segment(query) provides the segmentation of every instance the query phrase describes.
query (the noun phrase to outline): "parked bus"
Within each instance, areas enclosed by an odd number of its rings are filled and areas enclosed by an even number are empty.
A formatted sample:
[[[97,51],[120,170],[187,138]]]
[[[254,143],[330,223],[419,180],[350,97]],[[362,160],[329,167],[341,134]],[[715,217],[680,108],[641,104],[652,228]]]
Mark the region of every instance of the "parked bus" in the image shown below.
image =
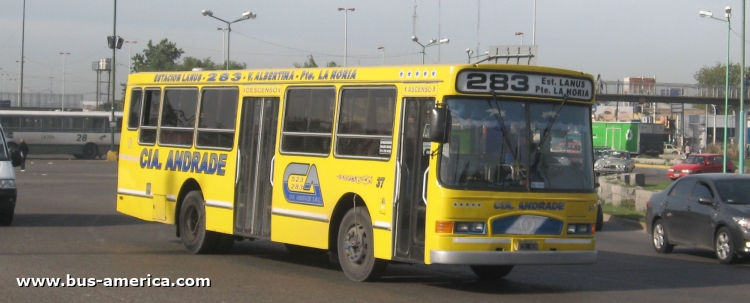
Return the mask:
[[[112,139],[110,127],[111,112],[97,111],[82,112],[62,111],[4,110],[0,110],[0,122],[3,126],[9,148],[17,148],[20,140],[24,139],[30,150],[30,154],[68,154],[80,159],[93,159],[105,154],[111,149]],[[115,134],[114,138],[115,148],[119,145],[120,131],[122,112],[115,112]]]
[[[515,265],[584,264],[596,263],[594,228],[597,212],[590,116],[594,100],[592,75],[542,66],[489,65],[452,65],[137,73],[129,75],[126,91],[124,123],[119,153],[117,211],[144,220],[176,225],[176,234],[190,253],[226,253],[237,239],[264,239],[285,244],[292,253],[312,248],[329,252],[350,279],[363,282],[379,278],[389,261],[423,264],[467,265],[481,278],[493,279],[505,277]],[[575,137],[575,148],[552,145]]]

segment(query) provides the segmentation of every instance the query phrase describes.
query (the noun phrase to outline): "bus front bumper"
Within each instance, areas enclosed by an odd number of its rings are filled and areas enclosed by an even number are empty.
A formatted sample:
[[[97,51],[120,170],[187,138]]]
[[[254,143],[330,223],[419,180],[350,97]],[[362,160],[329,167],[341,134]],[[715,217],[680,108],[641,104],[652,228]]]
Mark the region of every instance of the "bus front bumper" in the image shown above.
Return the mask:
[[[597,257],[597,251],[488,251],[454,251],[432,250],[430,258],[432,264],[471,265],[559,265],[582,264],[592,264],[596,263]]]

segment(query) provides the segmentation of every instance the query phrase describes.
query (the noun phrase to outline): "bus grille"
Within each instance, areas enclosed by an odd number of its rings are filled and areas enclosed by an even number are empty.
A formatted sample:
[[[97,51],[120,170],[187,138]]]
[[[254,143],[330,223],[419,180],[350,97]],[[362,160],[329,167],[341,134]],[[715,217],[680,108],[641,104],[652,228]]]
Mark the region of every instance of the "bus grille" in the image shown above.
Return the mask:
[[[530,215],[521,215],[517,216],[503,217],[492,220],[492,235],[513,234],[523,234],[546,235],[559,235],[562,233],[563,225],[563,221],[552,218]]]

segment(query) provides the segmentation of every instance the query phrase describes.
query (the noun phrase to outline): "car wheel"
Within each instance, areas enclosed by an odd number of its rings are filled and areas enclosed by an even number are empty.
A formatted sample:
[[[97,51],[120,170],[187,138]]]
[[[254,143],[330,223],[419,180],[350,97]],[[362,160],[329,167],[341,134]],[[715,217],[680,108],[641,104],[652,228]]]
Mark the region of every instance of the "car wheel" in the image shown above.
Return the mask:
[[[661,220],[657,220],[654,224],[652,231],[652,240],[653,246],[656,252],[661,253],[670,253],[673,251],[674,245],[670,244],[668,240],[667,231]]]
[[[722,264],[728,264],[732,263],[735,259],[734,247],[731,235],[731,233],[728,228],[722,227],[717,233],[715,239],[715,250],[717,258]]]
[[[677,180],[677,178],[670,178],[671,181],[673,181]]]
[[[485,280],[494,280],[501,279],[508,275],[512,270],[514,266],[512,265],[471,265],[470,268],[480,279]]]
[[[9,207],[7,208],[0,208],[0,226],[10,226],[13,220],[14,216],[14,207]]]
[[[673,151],[672,154],[674,155],[679,154],[675,151]]]

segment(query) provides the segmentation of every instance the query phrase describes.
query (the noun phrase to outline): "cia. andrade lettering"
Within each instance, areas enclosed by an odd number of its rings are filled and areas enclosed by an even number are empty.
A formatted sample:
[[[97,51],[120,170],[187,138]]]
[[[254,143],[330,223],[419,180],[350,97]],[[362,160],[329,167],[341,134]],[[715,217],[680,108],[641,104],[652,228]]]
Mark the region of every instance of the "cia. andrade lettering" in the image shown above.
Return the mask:
[[[210,152],[197,152],[173,150],[165,151],[167,150],[144,148],[140,154],[139,161],[141,168],[148,169],[165,170],[208,174],[225,175],[227,154],[223,154]],[[167,152],[166,161],[162,162],[160,158],[160,150],[162,153]]]

